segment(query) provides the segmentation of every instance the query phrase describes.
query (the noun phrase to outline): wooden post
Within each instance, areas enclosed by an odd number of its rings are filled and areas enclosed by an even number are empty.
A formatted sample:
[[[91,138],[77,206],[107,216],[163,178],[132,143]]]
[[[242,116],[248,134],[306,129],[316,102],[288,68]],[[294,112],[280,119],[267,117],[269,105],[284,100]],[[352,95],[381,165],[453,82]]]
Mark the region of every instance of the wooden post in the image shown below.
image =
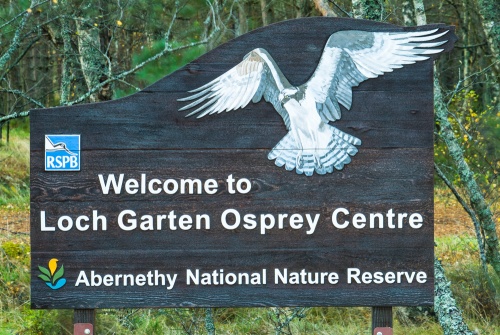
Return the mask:
[[[392,317],[392,307],[372,307],[372,335],[392,335],[393,320]]]
[[[94,335],[95,313],[95,309],[74,309],[74,330],[73,335]]]

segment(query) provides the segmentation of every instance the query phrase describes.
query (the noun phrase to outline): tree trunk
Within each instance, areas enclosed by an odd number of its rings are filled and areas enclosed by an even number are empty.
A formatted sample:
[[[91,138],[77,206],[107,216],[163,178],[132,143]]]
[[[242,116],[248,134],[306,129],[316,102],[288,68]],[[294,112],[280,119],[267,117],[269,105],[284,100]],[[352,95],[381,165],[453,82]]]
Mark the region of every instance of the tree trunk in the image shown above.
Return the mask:
[[[267,26],[270,22],[269,23],[268,10],[268,5],[266,0],[260,0],[261,12],[261,14],[263,26]]]
[[[490,53],[493,57],[492,61],[494,62],[493,67],[495,73],[492,85],[493,97],[496,97],[496,101],[492,100],[497,107],[497,109],[500,105],[500,85],[499,81],[500,67],[500,2],[497,0],[479,0],[478,3],[482,27],[487,38]]]
[[[216,329],[214,323],[213,315],[213,311],[212,308],[205,308],[205,328],[207,332],[208,335],[215,335],[216,333]]]
[[[497,0],[478,0],[479,10],[482,17],[482,25],[489,42],[490,47],[496,56],[496,60],[500,60],[500,2]]]
[[[413,0],[413,5],[415,12],[416,25],[423,25],[427,24],[426,16],[425,11],[425,7],[423,1],[424,0]]]
[[[435,294],[434,309],[438,317],[439,322],[443,330],[443,335],[454,335],[458,334],[463,335],[474,335],[475,333],[471,332],[463,319],[460,309],[457,307],[456,302],[450,289],[450,283],[446,278],[444,271],[440,262],[436,258],[434,262],[435,284],[434,290]]]
[[[363,0],[352,0],[352,17],[356,19],[363,19],[364,17]]]
[[[301,0],[295,0],[296,16],[294,17],[299,18],[300,18],[304,16],[304,8],[306,5],[305,1]]]
[[[464,0],[463,3],[465,9],[463,15],[462,35],[461,37],[463,45],[468,46],[471,40],[470,35],[471,31],[470,27],[471,23],[471,16],[468,9],[470,4],[469,5],[469,0]],[[464,81],[463,86],[466,94],[470,90],[470,77],[469,79],[471,73],[470,68],[470,48],[466,47],[463,50],[463,75]],[[464,107],[467,102],[467,98],[463,100]]]
[[[332,17],[336,17],[337,16],[335,12],[330,8],[328,1],[324,0],[314,0],[314,2],[316,9],[320,12],[322,16]]]
[[[30,14],[27,12],[22,16],[21,21],[17,27],[13,37],[7,50],[0,58],[0,71],[4,70],[15,51],[17,51],[20,45],[21,35],[22,30],[23,30],[26,23]]]
[[[84,18],[78,18],[76,21],[78,40],[78,45],[80,65],[88,91],[91,90],[99,84],[99,79],[102,73],[103,66],[100,45],[99,30],[95,27],[87,27]],[[90,101],[95,102],[99,101],[98,94],[97,92],[90,94]]]
[[[500,254],[498,248],[498,237],[496,231],[496,225],[494,221],[492,213],[483,195],[481,190],[474,177],[474,173],[470,168],[466,161],[462,150],[454,135],[453,128],[448,120],[449,110],[444,100],[440,84],[435,74],[434,83],[435,117],[440,126],[440,130],[439,134],[444,141],[453,160],[457,168],[458,173],[470,199],[472,209],[476,214],[480,222],[485,235],[486,255],[488,263],[492,266],[496,273],[500,278]]]
[[[248,30],[247,18],[245,9],[245,5],[243,1],[244,0],[238,0],[237,4],[238,8],[238,19],[236,32],[236,36],[239,36],[245,34]]]
[[[63,42],[63,58],[61,74],[60,95],[60,105],[65,105],[69,102],[71,87],[71,67],[70,67],[72,55],[71,40],[70,30],[68,21],[65,17],[60,19],[61,27],[61,34]]]
[[[415,24],[414,15],[414,11],[412,3],[410,0],[404,0],[402,4],[402,10],[403,22],[405,26],[414,26]]]

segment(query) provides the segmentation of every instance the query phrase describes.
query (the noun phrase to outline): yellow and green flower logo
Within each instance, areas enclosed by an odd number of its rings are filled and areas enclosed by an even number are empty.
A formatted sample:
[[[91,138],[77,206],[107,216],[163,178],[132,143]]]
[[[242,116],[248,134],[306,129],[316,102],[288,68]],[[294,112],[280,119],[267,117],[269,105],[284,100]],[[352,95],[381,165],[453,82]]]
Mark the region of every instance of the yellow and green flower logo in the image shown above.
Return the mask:
[[[59,259],[51,258],[48,263],[48,269],[39,265],[38,267],[41,273],[38,277],[44,281],[47,286],[54,290],[56,290],[62,287],[66,284],[66,279],[62,277],[64,276],[64,267],[63,265],[58,269],[57,263]]]

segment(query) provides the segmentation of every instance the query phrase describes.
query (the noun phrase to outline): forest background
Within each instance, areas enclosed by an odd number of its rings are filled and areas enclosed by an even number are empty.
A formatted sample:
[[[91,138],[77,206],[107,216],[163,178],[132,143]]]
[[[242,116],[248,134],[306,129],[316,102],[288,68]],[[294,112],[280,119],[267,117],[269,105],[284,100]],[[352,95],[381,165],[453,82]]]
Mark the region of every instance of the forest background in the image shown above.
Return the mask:
[[[0,0],[0,187],[0,334],[72,334],[72,310],[30,310],[29,304],[29,110],[116,99],[137,92],[218,45],[256,28],[287,19],[314,16],[329,16],[375,20],[405,26],[439,23],[454,25],[459,39],[451,53],[440,56],[435,66],[436,271],[436,302],[434,308],[395,308],[395,333],[420,334],[500,334],[500,254],[498,248],[499,201],[498,175],[500,168],[500,2],[496,0],[154,0],[98,0],[80,1],[58,0]],[[97,314],[98,334],[316,334],[369,334],[370,308],[226,308],[222,309],[149,309],[99,310]]]

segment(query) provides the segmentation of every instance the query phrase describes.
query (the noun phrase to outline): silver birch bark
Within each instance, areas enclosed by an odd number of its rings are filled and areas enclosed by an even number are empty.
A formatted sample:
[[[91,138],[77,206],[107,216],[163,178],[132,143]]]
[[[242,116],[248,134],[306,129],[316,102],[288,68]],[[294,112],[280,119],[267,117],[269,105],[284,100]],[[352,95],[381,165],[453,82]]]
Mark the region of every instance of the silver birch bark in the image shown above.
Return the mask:
[[[352,0],[352,17],[356,19],[363,19],[364,17],[364,12],[362,2],[362,0]]]
[[[269,24],[268,9],[268,5],[266,0],[260,0],[261,12],[263,26],[267,26]]]
[[[98,86],[100,77],[102,72],[102,57],[100,49],[99,34],[99,30],[95,27],[85,27],[84,19],[79,17],[76,21],[77,32],[78,36],[78,43],[79,57],[81,68],[88,91],[91,91],[93,88]],[[98,96],[98,91],[89,95],[89,97],[91,102],[95,102],[99,101]]]
[[[469,197],[472,209],[478,218],[485,235],[486,257],[488,262],[493,268],[498,277],[500,274],[500,254],[498,248],[498,238],[495,224],[491,210],[484,197],[481,190],[474,177],[474,173],[470,168],[465,159],[462,149],[459,144],[454,135],[452,127],[448,119],[449,111],[443,97],[442,90],[436,76],[435,75],[434,83],[435,117],[440,126],[440,136],[444,141],[453,160],[457,168],[461,180]]]
[[[489,45],[492,50],[494,55],[496,55],[496,60],[500,60],[500,2],[497,0],[479,0],[478,3],[479,7],[479,11],[481,15],[482,19],[482,25],[486,36],[487,36]]]
[[[427,24],[426,20],[425,7],[423,1],[424,0],[413,0],[413,5],[415,12],[415,16],[416,24],[419,25],[423,25]]]
[[[414,16],[414,12],[412,2],[409,0],[404,0],[402,4],[402,8],[403,22],[405,26],[413,26],[415,25]]]
[[[500,83],[498,78],[500,77],[500,2],[497,0],[479,0],[478,2],[479,12],[481,16],[481,22],[483,30],[487,38],[489,48],[493,57],[493,67],[494,72],[492,80],[492,84],[493,92],[492,96],[497,98],[495,102],[498,109],[500,105]]]
[[[435,294],[434,309],[436,313],[444,335],[454,335],[458,334],[465,335],[474,335],[475,333],[470,330],[463,320],[462,314],[459,308],[457,307],[456,302],[450,289],[450,284],[445,275],[441,264],[436,258],[434,262],[435,274],[435,285],[434,290]]]
[[[238,10],[238,19],[237,23],[236,36],[239,36],[244,34],[248,31],[247,16],[246,16],[244,0],[238,0],[237,4]]]
[[[65,17],[60,19],[61,27],[61,34],[63,42],[63,58],[61,74],[61,84],[60,91],[61,89],[60,98],[60,105],[65,105],[69,102],[71,87],[71,76],[70,61],[72,57],[71,38],[71,33],[68,21]]]

